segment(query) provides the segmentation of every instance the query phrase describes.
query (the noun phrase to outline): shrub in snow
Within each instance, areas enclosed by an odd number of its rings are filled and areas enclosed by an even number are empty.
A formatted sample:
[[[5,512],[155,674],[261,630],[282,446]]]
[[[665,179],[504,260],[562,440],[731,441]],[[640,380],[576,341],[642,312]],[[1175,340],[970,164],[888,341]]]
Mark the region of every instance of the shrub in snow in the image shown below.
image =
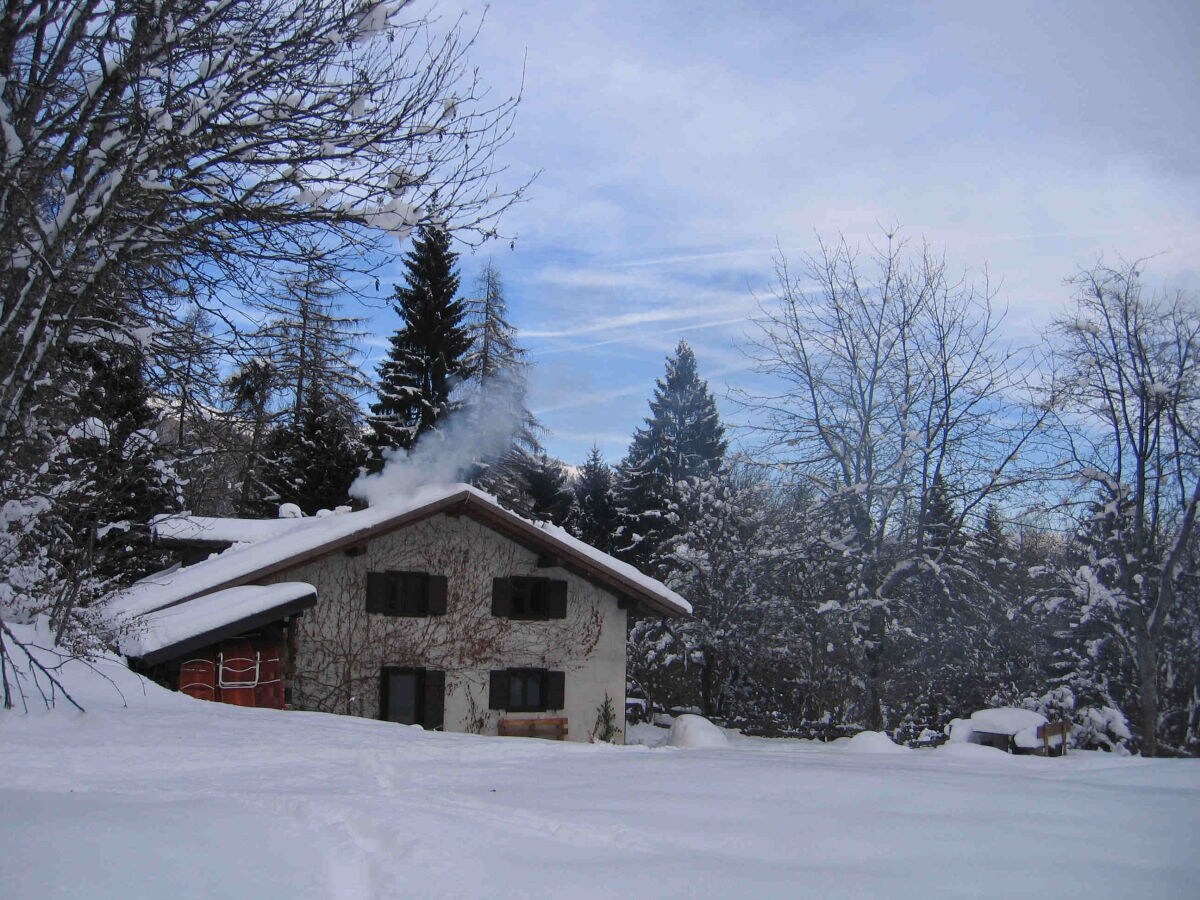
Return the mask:
[[[1068,718],[1072,723],[1069,746],[1081,749],[1106,751],[1129,755],[1133,739],[1126,717],[1119,709],[1109,705],[1099,704],[1077,705],[1077,699],[1069,687],[1059,687],[1037,698],[1030,698],[1023,702],[1024,706],[1042,713],[1053,721]]]
[[[685,714],[678,717],[671,726],[668,742],[670,746],[688,748],[722,748],[728,746],[728,740],[724,732],[717,726],[702,716],[691,714]]]

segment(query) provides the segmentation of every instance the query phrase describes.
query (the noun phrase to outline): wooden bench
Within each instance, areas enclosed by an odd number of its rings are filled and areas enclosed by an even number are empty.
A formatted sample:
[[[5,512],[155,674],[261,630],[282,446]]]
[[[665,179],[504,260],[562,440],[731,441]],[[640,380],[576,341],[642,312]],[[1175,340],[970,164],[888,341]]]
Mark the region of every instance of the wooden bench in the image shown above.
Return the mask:
[[[549,718],[502,718],[499,723],[499,735],[504,736],[532,737],[556,740],[565,740],[568,732],[568,719],[564,717],[551,717]]]
[[[1065,721],[1053,722],[1038,726],[1037,735],[1043,742],[1043,755],[1049,756],[1051,752],[1051,737],[1060,737],[1061,756],[1067,754],[1067,743],[1071,726],[1069,721]]]

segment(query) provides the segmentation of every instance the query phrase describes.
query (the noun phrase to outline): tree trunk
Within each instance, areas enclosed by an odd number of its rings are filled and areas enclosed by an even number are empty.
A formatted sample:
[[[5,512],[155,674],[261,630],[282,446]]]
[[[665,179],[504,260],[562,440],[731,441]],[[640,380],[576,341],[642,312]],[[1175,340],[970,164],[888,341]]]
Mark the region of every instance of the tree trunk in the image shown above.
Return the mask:
[[[1157,735],[1159,704],[1157,685],[1158,665],[1158,647],[1154,637],[1143,628],[1138,631],[1136,648],[1139,677],[1139,701],[1142,735],[1142,755],[1153,757],[1157,754]]]
[[[867,697],[867,726],[870,731],[883,731],[885,726],[882,705],[881,689],[882,683],[882,665],[884,634],[884,618],[882,610],[877,607],[871,611],[869,622],[869,634],[865,649]]]
[[[715,715],[714,680],[714,655],[711,647],[704,647],[703,652],[704,662],[701,668],[701,700],[704,716],[711,719]]]

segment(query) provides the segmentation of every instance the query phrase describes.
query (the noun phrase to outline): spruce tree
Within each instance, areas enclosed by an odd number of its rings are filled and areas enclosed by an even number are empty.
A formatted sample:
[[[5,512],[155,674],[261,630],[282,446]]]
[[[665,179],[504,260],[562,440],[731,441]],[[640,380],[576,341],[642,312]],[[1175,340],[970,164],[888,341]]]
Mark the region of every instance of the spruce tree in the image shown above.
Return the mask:
[[[612,469],[604,460],[598,448],[594,446],[581,470],[575,485],[575,508],[567,526],[575,536],[594,547],[606,552],[613,550],[614,537],[620,522],[616,505]]]
[[[695,356],[689,345],[681,340],[673,356],[667,359],[665,377],[657,382],[645,426],[636,432],[627,455],[619,469],[619,501],[623,522],[617,549],[628,561],[664,574],[661,563],[655,562],[658,552],[669,540],[686,529],[690,514],[681,502],[680,484],[686,480],[707,478],[720,470],[727,444],[715,401],[705,382],[699,378]]]
[[[271,492],[264,482],[269,460],[264,451],[277,417],[270,407],[278,384],[274,367],[264,359],[254,358],[241,365],[224,383],[232,427],[230,433],[237,436],[237,452],[240,459],[233,487],[236,495],[235,509],[238,515],[261,515],[265,499]]]
[[[530,463],[524,474],[526,501],[526,509],[520,511],[534,520],[548,521],[556,525],[562,525],[572,513],[575,495],[569,485],[561,462],[542,452],[529,457]]]
[[[140,348],[126,345],[85,345],[77,350],[74,362],[79,366],[80,384],[74,400],[78,423],[68,431],[68,448],[62,472],[71,487],[59,497],[64,517],[75,540],[87,543],[89,553],[84,565],[92,574],[118,585],[131,582],[164,566],[167,557],[150,541],[149,522],[153,516],[178,508],[179,488],[171,462],[157,446],[156,420],[143,374],[144,359]]]
[[[272,434],[264,454],[271,462],[264,481],[267,491],[261,499],[260,515],[273,517],[281,503],[294,503],[310,516],[322,509],[333,509],[348,502],[348,491],[362,461],[363,449],[354,408],[345,406],[312,385],[301,408],[299,420],[281,425]]]
[[[472,340],[465,322],[466,306],[456,297],[460,282],[456,267],[457,255],[450,248],[450,236],[445,230],[423,225],[419,230],[406,259],[405,284],[396,286],[393,302],[402,324],[391,340],[390,352],[379,368],[378,402],[370,406],[372,469],[382,467],[382,453],[389,448],[411,448],[421,434],[434,428],[437,422],[452,409],[451,391],[468,374],[467,355]]]

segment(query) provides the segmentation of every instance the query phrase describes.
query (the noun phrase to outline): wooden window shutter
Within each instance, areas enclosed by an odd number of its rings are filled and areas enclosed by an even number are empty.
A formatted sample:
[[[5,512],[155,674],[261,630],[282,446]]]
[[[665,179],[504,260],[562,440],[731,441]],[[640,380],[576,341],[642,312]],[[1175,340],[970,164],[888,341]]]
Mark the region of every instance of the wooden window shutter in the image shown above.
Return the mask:
[[[387,614],[391,595],[391,580],[388,573],[376,572],[369,572],[367,576],[366,609],[367,613]]]
[[[445,615],[447,608],[448,580],[446,576],[433,575],[428,576],[427,587],[428,615]]]
[[[386,719],[389,706],[389,677],[392,667],[382,667],[380,671],[380,702],[379,719]]]
[[[547,619],[565,619],[568,588],[568,582],[564,580],[551,580],[547,585]]]
[[[424,708],[423,725],[426,729],[441,729],[444,724],[444,712],[446,679],[444,671],[425,669],[424,674],[423,704]]]
[[[492,670],[490,674],[489,691],[489,710],[506,710],[508,703],[510,678],[508,670]]]
[[[508,578],[493,578],[492,616],[506,617],[511,615],[512,605],[512,581]]]
[[[546,675],[546,688],[545,705],[548,710],[562,710],[565,706],[565,671],[548,671]]]

